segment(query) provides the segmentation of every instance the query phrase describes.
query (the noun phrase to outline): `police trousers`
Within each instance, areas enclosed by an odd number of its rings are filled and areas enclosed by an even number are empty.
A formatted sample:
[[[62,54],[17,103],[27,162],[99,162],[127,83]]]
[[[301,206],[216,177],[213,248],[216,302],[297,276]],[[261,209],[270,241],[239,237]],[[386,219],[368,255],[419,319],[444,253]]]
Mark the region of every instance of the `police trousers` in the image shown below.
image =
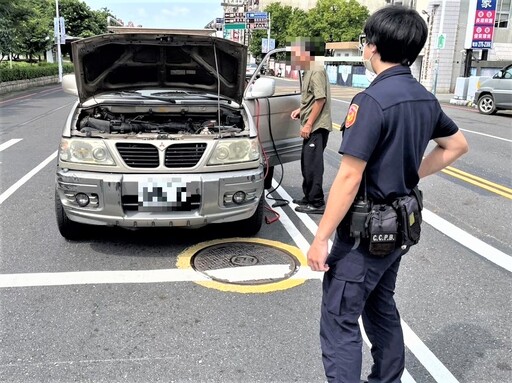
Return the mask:
[[[316,206],[321,206],[325,204],[323,191],[324,155],[324,151],[328,141],[329,132],[327,129],[319,128],[312,133],[308,139],[304,139],[301,154],[301,170],[303,177],[303,182],[302,187],[304,195],[308,202]]]
[[[398,269],[403,252],[400,248],[383,258],[369,255],[368,244],[363,242],[358,248],[352,250],[354,239],[349,237],[347,228],[346,234],[337,233],[330,253],[327,259],[330,269],[324,274],[320,329],[320,336],[323,364],[328,382],[345,383],[360,383],[362,360],[362,339],[358,319],[361,315],[365,331],[372,345],[371,350],[373,365],[368,379],[368,383],[399,383],[405,366],[405,355],[403,335],[398,311],[393,297]]]

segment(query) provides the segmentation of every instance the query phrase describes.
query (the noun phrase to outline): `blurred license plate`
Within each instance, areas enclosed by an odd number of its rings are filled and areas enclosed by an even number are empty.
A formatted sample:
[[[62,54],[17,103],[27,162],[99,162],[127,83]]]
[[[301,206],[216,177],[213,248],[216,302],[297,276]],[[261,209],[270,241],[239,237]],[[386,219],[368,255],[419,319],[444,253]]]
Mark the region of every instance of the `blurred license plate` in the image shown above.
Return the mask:
[[[146,180],[138,182],[138,211],[190,211],[199,208],[201,199],[200,196],[200,181],[186,181],[178,177],[172,177],[168,178],[149,178]]]

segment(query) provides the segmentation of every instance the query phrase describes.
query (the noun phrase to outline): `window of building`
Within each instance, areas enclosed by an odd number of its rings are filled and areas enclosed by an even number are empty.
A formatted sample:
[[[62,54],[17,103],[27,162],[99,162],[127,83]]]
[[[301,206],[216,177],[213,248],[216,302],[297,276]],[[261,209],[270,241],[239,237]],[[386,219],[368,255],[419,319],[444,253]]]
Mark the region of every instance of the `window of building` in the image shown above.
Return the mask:
[[[510,0],[498,0],[496,10],[495,28],[508,28],[508,22],[510,17],[511,11],[511,5],[512,1]]]

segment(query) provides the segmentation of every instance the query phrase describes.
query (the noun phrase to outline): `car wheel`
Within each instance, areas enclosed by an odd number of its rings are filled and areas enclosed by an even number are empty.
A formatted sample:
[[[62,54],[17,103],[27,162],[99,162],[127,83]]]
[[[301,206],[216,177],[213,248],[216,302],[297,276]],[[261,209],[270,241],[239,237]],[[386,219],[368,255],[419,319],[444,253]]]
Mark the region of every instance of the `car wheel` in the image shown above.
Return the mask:
[[[489,94],[485,94],[478,100],[478,104],[477,104],[479,112],[483,114],[492,115],[490,114],[495,114],[497,110],[496,111],[495,103],[493,97]]]
[[[240,236],[252,236],[258,233],[261,228],[263,220],[264,212],[264,198],[263,193],[259,202],[255,212],[250,218],[234,223],[233,226]]]
[[[69,219],[66,214],[63,206],[57,191],[55,191],[55,211],[57,220],[57,224],[60,234],[65,238],[69,240],[77,240],[84,239],[87,235],[89,226],[75,222]]]

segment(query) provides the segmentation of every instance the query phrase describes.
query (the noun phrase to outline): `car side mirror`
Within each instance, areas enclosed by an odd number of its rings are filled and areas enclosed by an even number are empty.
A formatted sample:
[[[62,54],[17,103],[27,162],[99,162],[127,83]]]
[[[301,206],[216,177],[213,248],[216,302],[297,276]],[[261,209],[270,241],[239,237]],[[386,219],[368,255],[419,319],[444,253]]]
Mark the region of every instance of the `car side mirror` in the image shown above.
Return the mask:
[[[64,75],[62,79],[62,87],[64,92],[70,94],[77,96],[78,96],[78,92],[77,88],[76,79],[74,74],[67,74],[69,75]]]
[[[269,97],[273,95],[275,91],[275,80],[267,77],[262,77],[253,82],[253,84],[249,84],[245,97],[247,99],[252,99]]]

